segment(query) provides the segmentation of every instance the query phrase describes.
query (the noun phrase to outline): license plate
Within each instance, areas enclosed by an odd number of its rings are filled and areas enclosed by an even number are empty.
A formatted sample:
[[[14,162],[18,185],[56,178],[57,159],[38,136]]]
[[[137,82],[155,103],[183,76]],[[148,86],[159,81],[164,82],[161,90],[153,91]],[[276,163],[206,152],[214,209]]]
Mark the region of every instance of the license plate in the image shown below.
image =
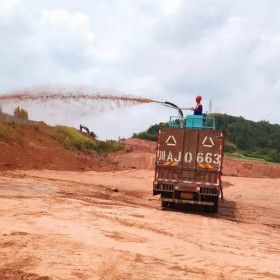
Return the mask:
[[[181,194],[181,198],[186,199],[193,199],[193,193],[182,192]]]

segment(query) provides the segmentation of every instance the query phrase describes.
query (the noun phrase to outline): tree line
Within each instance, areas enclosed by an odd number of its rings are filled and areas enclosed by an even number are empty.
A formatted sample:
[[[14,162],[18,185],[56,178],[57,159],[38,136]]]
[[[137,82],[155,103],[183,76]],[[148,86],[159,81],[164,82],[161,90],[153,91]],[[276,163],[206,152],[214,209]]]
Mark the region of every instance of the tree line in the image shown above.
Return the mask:
[[[216,119],[217,129],[222,129],[226,131],[227,135],[227,142],[232,143],[233,145],[231,151],[232,152],[235,150],[239,150],[243,151],[244,155],[253,157],[262,158],[268,161],[276,162],[280,162],[280,124],[271,124],[267,121],[264,120],[256,122],[244,119],[243,117],[235,117],[224,114],[225,115],[216,115],[215,117]]]

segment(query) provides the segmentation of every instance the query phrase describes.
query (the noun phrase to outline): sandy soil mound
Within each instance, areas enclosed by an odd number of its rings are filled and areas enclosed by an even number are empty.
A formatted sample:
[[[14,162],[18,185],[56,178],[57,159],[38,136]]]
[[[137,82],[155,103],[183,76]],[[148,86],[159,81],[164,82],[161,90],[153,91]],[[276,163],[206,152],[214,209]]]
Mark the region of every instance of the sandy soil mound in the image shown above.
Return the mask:
[[[230,159],[226,158],[224,161],[223,167],[223,171],[224,175],[230,176],[234,176],[258,178],[280,178],[280,164],[268,163],[263,162],[243,161]]]
[[[153,170],[155,165],[156,142],[153,142],[135,138],[131,138],[123,141],[125,145],[125,149],[116,153],[110,154],[107,156],[106,161],[120,166],[129,168],[142,169]]]
[[[37,127],[27,126],[19,127],[17,130],[21,138],[10,141],[5,141],[0,139],[0,170],[23,169],[27,170],[31,169],[68,170],[78,171],[89,170],[106,171],[113,170],[117,170],[124,169],[119,166],[111,164],[103,160],[103,158],[97,153],[93,155],[89,155],[83,152],[67,150],[58,143],[52,136],[53,132],[52,133],[53,128],[40,121],[37,125]]]

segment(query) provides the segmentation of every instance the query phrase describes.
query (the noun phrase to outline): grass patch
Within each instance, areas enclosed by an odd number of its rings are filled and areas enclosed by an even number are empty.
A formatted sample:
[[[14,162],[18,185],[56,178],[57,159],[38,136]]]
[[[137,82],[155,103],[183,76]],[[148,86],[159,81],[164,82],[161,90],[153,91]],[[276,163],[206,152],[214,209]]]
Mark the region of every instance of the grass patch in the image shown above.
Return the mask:
[[[245,154],[237,153],[231,153],[225,152],[225,157],[239,160],[253,161],[266,162],[266,160],[262,158],[253,157],[244,155]]]
[[[0,119],[0,140],[6,142],[10,141],[14,141],[18,143],[20,143],[22,142],[22,138],[20,133],[18,131],[18,125],[12,122],[7,122],[5,119],[1,118]]]
[[[56,133],[55,138],[58,140],[61,145],[67,149],[82,150],[87,150],[94,149],[95,144],[94,144],[93,140],[90,139],[84,136],[77,130],[76,129],[64,126],[56,126]]]
[[[99,141],[95,139],[92,139],[83,135],[76,129],[64,126],[57,126],[56,129],[56,134],[55,138],[58,140],[61,145],[67,149],[76,150],[81,150],[87,152],[95,151],[103,153],[108,153],[115,152],[121,150],[124,146],[121,144],[116,142],[114,143],[108,143],[103,141]]]
[[[99,152],[104,153],[111,153],[116,152],[123,149],[125,145],[117,142],[111,143],[113,142],[108,143],[103,141],[96,141],[95,145],[96,144],[94,149]]]
[[[272,162],[279,163],[280,161],[280,154],[278,150],[276,149],[262,149],[264,150],[259,149],[255,149],[255,150],[242,151],[238,151],[232,152],[225,151],[225,155],[232,158],[244,160],[264,162]]]

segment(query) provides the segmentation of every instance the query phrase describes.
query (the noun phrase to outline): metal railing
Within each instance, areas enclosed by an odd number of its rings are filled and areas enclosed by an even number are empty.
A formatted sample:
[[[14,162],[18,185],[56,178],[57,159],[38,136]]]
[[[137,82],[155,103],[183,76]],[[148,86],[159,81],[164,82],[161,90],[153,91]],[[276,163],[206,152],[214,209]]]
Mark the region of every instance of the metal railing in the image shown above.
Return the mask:
[[[206,115],[187,115],[186,117],[176,116],[171,116],[169,122],[169,127],[174,128],[182,128],[201,129],[210,129],[215,130],[216,128],[215,118],[211,117],[209,117]]]

